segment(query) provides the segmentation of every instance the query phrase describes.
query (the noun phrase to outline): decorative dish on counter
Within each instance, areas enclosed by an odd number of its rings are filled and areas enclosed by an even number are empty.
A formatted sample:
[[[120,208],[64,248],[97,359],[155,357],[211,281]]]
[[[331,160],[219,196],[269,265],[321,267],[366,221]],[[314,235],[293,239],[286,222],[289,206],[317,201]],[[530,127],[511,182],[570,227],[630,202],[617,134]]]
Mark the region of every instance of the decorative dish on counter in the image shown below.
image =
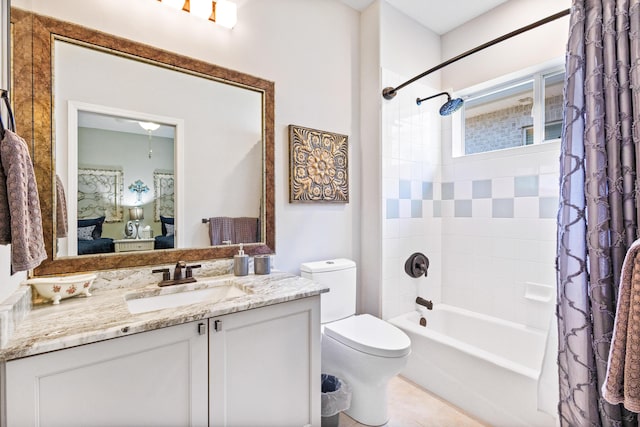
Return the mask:
[[[52,300],[54,305],[58,305],[60,300],[81,294],[87,296],[91,296],[89,290],[93,282],[97,276],[93,273],[74,275],[37,278],[28,279],[22,284],[29,284],[36,290],[39,295],[46,299]]]

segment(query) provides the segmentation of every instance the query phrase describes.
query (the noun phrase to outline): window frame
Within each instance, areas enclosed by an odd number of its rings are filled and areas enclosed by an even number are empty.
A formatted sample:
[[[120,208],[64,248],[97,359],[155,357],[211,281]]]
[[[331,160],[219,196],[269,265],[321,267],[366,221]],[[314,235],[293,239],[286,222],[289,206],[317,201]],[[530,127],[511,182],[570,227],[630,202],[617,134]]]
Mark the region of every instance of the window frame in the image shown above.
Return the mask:
[[[520,72],[482,83],[455,93],[455,97],[460,97],[465,100],[465,106],[452,115],[452,157],[462,157],[488,153],[492,153],[535,146],[560,140],[557,138],[545,140],[545,101],[546,78],[565,73],[564,57]],[[534,103],[532,108],[533,124],[533,144],[526,144],[526,135],[523,127],[522,145],[511,147],[465,154],[465,107],[468,100],[476,99],[507,90],[512,87],[526,83],[528,81],[533,81],[533,93]]]

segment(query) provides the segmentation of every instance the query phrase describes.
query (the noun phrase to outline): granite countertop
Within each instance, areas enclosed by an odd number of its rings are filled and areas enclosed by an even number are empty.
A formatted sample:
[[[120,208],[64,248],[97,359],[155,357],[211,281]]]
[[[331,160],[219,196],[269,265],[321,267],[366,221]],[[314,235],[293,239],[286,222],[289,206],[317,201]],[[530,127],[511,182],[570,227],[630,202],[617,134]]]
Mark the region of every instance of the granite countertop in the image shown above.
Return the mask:
[[[230,275],[201,278],[195,283],[160,288],[155,284],[139,288],[101,289],[91,290],[93,297],[78,296],[62,300],[59,305],[53,305],[49,302],[35,305],[15,331],[4,348],[0,350],[0,362],[71,347],[189,322],[317,295],[328,291],[328,287],[298,276],[282,272],[273,272],[268,275],[252,275],[241,277]],[[247,294],[216,303],[203,302],[131,315],[125,299],[158,295],[213,286],[223,282],[246,290]]]

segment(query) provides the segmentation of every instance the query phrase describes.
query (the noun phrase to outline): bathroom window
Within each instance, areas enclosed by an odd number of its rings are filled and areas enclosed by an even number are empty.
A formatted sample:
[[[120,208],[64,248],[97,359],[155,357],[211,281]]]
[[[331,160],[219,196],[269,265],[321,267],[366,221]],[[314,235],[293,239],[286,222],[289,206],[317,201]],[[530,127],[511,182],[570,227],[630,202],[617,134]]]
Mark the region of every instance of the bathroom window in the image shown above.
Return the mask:
[[[562,113],[564,72],[557,70],[549,70],[526,76],[518,80],[462,95],[465,100],[465,104],[459,115],[459,139],[454,155],[466,155],[544,143],[560,139],[562,129]]]

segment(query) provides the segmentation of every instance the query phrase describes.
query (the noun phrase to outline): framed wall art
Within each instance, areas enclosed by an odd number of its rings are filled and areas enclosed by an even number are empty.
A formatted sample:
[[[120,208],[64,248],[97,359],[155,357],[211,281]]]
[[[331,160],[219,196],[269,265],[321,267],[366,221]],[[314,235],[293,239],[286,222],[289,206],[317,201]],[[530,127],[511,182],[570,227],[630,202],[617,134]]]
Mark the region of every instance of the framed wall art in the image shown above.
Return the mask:
[[[123,189],[123,170],[103,168],[78,168],[78,193],[77,200],[78,219],[91,218],[105,216],[105,222],[110,223],[123,221],[122,197]]]
[[[174,176],[173,172],[155,170],[153,174],[154,178],[154,221],[159,222],[160,220],[160,216],[167,217],[174,217]]]
[[[348,158],[348,136],[289,124],[290,177],[289,181],[290,193],[289,203],[298,202],[328,202],[349,203]]]

